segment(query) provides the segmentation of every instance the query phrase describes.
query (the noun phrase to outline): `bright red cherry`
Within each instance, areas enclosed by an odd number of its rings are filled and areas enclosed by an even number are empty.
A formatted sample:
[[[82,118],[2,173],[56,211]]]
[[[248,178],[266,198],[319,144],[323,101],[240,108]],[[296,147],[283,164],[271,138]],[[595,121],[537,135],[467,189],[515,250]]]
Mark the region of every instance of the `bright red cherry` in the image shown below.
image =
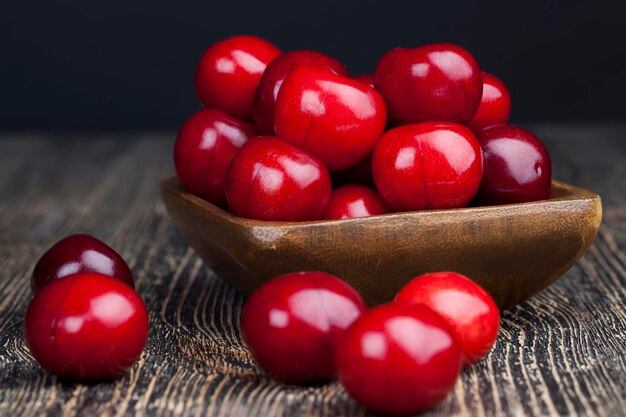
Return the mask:
[[[415,48],[396,48],[386,53],[379,61],[374,73],[374,83],[376,88],[383,96],[387,105],[390,122],[397,125],[428,121],[449,121],[465,124],[472,118],[481,101],[482,89],[482,79],[481,72],[476,61],[468,51],[459,46],[451,44],[432,44]]]
[[[234,154],[248,139],[257,136],[255,126],[234,118],[216,109],[203,109],[191,116],[183,125],[178,134],[174,149],[174,163],[178,177],[184,189],[218,206],[224,206],[227,202],[224,187],[226,171]]]
[[[460,274],[452,272],[440,272],[426,274],[415,278],[402,288],[395,298],[395,302],[407,302],[424,304],[440,315],[448,324],[454,333],[462,351],[466,364],[475,362],[485,356],[491,349],[497,337],[500,323],[500,315],[498,307],[490,295],[480,286],[470,279]]]
[[[31,279],[31,288],[34,295],[48,284],[61,278],[73,274],[87,272],[94,272],[115,278],[134,289],[134,283],[132,273],[123,258],[114,250],[103,242],[92,236],[85,234],[74,234],[66,237],[57,242],[42,255],[35,266]]]
[[[136,292],[118,280],[103,275],[91,273],[78,273],[52,282],[41,290],[31,301],[25,316],[25,334],[28,345],[33,355],[43,368],[62,377],[78,380],[98,381],[112,379],[124,373],[138,358],[143,350],[148,334],[148,313],[142,300]]]
[[[549,199],[551,192],[551,160],[548,152],[544,145],[531,133],[518,127],[510,125],[499,125],[484,129],[479,133],[478,138],[483,149],[484,161],[484,175],[476,200],[483,205],[519,203]]]
[[[267,372],[279,379],[289,383],[305,383],[327,381],[335,376],[333,354],[338,338],[345,329],[367,309],[364,302],[355,290],[337,277],[322,272],[299,272],[280,276],[264,284],[253,293],[244,306],[241,318],[241,329],[247,345],[258,364]]]
[[[265,136],[253,139],[246,143],[235,155],[228,169],[226,179],[226,192],[229,204],[233,212],[239,216],[261,220],[286,221],[318,220],[325,210],[331,194],[331,181],[328,171],[319,159],[274,137]]]
[[[482,94],[482,100],[476,112],[468,125],[475,133],[486,127],[494,125],[507,123],[510,114],[511,104],[511,99],[510,94],[506,86],[501,80],[490,74],[482,72],[483,87]]]
[[[235,36],[216,43],[209,47],[203,54],[196,70],[195,79],[195,87],[197,95],[204,106],[216,108],[240,119],[252,120],[252,107],[255,90],[267,65],[282,52],[278,48],[266,40],[253,36]]]
[[[316,51],[306,50],[300,50],[283,53],[271,62],[267,67],[262,76],[255,93],[253,109],[253,115],[255,122],[260,134],[267,135],[274,135],[274,116],[275,104],[280,87],[289,73],[299,66],[304,65],[319,65],[330,69],[340,75],[347,76],[349,71],[337,60],[331,57]]]
[[[331,171],[347,168],[359,162],[369,154],[377,140],[383,132],[386,122],[386,109],[383,99],[376,90],[360,82],[341,76],[326,68],[317,66],[300,66],[290,73],[281,86],[276,103],[275,112],[275,129],[278,137],[319,157]]]
[[[360,185],[346,185],[333,190],[332,194],[325,213],[322,218],[329,220],[355,218],[364,217],[388,213],[390,211],[378,193],[367,187]]]
[[[481,181],[483,169],[482,154],[478,141],[470,130],[458,124],[447,122],[427,122],[395,128],[384,134],[378,142],[374,150],[372,162],[373,176],[378,190],[388,206],[397,211],[408,211],[426,209],[439,209],[461,207],[467,205],[475,195]]]
[[[351,76],[351,78],[364,84],[368,85],[373,88],[374,88],[374,79],[372,75],[368,74],[359,74],[361,75],[357,75]]]
[[[394,303],[377,307],[365,313],[348,328],[341,338],[336,351],[335,360],[339,379],[349,394],[368,409],[382,414],[413,414],[431,407],[445,398],[452,389],[461,369],[461,350],[449,327],[441,317],[426,306]]]

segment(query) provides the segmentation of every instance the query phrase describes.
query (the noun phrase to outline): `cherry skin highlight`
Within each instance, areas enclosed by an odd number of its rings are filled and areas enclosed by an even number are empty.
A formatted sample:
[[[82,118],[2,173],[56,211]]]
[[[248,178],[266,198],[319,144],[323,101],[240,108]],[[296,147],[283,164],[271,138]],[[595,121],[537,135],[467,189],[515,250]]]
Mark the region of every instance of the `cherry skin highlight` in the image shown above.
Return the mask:
[[[128,286],[113,278],[93,273],[79,273],[56,280],[40,290],[31,301],[25,316],[25,334],[27,343],[33,355],[43,368],[52,373],[68,379],[83,381],[98,381],[109,380],[123,374],[139,357],[146,343],[148,332],[148,314],[142,299]]]
[[[316,51],[306,50],[299,50],[284,53],[279,56],[268,65],[262,76],[254,96],[253,113],[254,120],[260,134],[265,135],[275,135],[274,124],[274,113],[276,100],[281,86],[287,76],[296,68],[303,65],[316,65],[325,67],[342,76],[347,76],[348,72],[344,66],[338,60]]]
[[[35,266],[31,279],[31,288],[34,295],[48,284],[68,275],[84,272],[93,272],[113,277],[134,289],[134,283],[132,273],[123,258],[113,249],[95,237],[85,234],[75,234],[63,238],[48,249],[41,257]]]
[[[300,272],[282,275],[264,284],[255,291],[246,302],[241,317],[241,329],[247,345],[258,364],[272,376],[289,383],[306,383],[328,381],[335,376],[333,354],[338,338],[347,327],[366,310],[365,303],[354,289],[338,278],[322,272]]]
[[[335,360],[339,380],[351,396],[368,409],[383,414],[412,414],[430,408],[445,398],[453,388],[461,369],[461,350],[450,328],[440,316],[425,306],[408,304],[393,303],[371,309],[355,321],[342,335],[336,351]]]
[[[329,203],[325,212],[323,218],[327,220],[332,220],[357,218],[389,213],[390,211],[378,193],[370,188],[360,185],[346,185],[333,190]]]
[[[250,124],[234,118],[223,112],[215,109],[203,109],[192,115],[182,126],[177,136],[174,151],[174,162],[177,174],[182,186],[185,190],[214,204],[222,207],[226,205],[225,184],[226,171],[235,152],[246,142],[251,138],[256,136],[256,128]]]
[[[300,66],[290,73],[281,86],[275,106],[275,127],[277,136],[287,142],[319,157],[331,171],[348,168],[365,158],[371,151],[377,140],[383,132],[386,122],[386,109],[383,99],[376,90],[360,82],[339,75],[329,69],[317,66]]]
[[[274,137],[265,136],[253,139],[246,143],[234,156],[228,169],[226,177],[226,193],[231,210],[237,215],[260,220],[287,221],[302,221],[319,219],[326,209],[331,193],[331,181],[327,169],[319,159]]]
[[[447,122],[426,122],[399,127],[386,132],[377,143],[372,156],[372,166],[374,181],[379,192],[389,207],[396,211],[410,211],[426,209],[438,209],[462,207],[468,204],[476,193],[481,182],[483,169],[482,153],[478,141],[470,130],[458,124]]]
[[[195,78],[195,87],[198,98],[205,107],[216,108],[225,112],[234,117],[245,120],[251,120],[254,95],[260,79],[267,65],[282,52],[278,48],[266,40],[253,36],[236,36],[218,42],[210,46],[203,54],[196,69]]]
[[[550,199],[551,190],[551,160],[547,150],[540,140],[524,129],[510,125],[499,125],[487,128],[481,131],[478,136],[484,154],[484,173],[482,182],[477,195],[477,203],[484,205],[511,204]]]
[[[479,107],[467,126],[476,133],[487,127],[494,125],[507,123],[510,115],[511,105],[511,99],[509,91],[504,83],[496,77],[483,71],[482,75],[483,85],[482,98]]]
[[[462,47],[451,44],[432,44],[415,48],[398,48],[390,50],[379,61],[374,73],[374,85],[384,98],[387,105],[390,122],[394,126],[427,121],[449,121],[464,124],[470,121],[480,104],[482,93],[482,75],[477,63],[471,54]]]
[[[489,352],[494,344],[498,334],[500,323],[500,315],[498,307],[492,297],[480,286],[470,279],[460,274],[452,272],[438,272],[423,275],[415,278],[402,288],[395,298],[395,302],[403,302],[424,304],[440,315],[448,324],[454,333],[462,351],[465,363],[470,364],[479,360]]]

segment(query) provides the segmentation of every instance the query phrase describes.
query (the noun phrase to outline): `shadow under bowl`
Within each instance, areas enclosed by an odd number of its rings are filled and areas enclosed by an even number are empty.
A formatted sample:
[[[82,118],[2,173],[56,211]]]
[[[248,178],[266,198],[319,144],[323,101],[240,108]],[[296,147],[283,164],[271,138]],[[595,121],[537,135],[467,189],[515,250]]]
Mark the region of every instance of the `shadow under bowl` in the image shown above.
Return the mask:
[[[594,240],[601,222],[602,212],[600,197],[594,193],[554,180],[550,200],[518,204],[398,213],[346,220],[299,222],[275,222],[247,219],[235,216],[183,190],[175,177],[162,181],[161,188],[163,201],[174,223],[183,237],[215,273],[239,291],[248,293],[275,276],[288,272],[314,270],[327,272],[342,278],[359,291],[369,305],[377,305],[392,300],[397,291],[415,276],[432,271],[455,271],[469,276],[487,290],[502,309],[518,304],[553,283],[579,259]]]

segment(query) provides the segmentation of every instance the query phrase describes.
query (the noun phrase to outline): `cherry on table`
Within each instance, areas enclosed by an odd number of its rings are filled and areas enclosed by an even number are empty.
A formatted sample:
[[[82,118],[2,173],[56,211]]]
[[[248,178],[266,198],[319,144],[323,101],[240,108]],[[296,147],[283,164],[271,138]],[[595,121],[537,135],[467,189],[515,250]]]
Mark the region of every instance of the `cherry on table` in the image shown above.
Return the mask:
[[[336,351],[335,360],[339,380],[349,394],[368,409],[385,414],[411,414],[430,408],[445,398],[452,389],[461,370],[461,349],[444,319],[424,305],[393,303],[374,308],[361,315],[342,335]]]
[[[235,152],[246,142],[257,135],[256,129],[253,125],[237,119],[219,110],[213,109],[203,109],[192,115],[182,126],[177,136],[174,149],[174,162],[178,178],[186,191],[203,198],[216,205],[222,207],[226,205],[225,184],[226,171]]]
[[[241,328],[245,341],[257,363],[267,372],[280,380],[291,383],[306,383],[327,381],[336,376],[333,355],[339,336],[351,323],[365,311],[366,307],[358,293],[350,286],[335,276],[320,272],[299,272],[282,275],[264,284],[255,291],[246,302],[241,317]]]
[[[62,377],[82,381],[99,381],[112,379],[122,374],[138,359],[146,343],[148,332],[148,313],[140,296],[128,286],[113,278],[96,273],[80,273],[67,276],[52,282],[40,290],[30,302],[25,319],[25,334],[27,343],[33,355],[43,368]]]
[[[467,277],[453,272],[437,272],[423,275],[415,278],[403,287],[395,297],[395,302],[404,302],[424,304],[440,315],[448,324],[454,333],[463,353],[465,363],[469,364],[477,361],[486,355],[491,349],[497,337],[500,324],[500,315],[498,307],[492,297],[479,285]]]
[[[123,258],[113,249],[103,242],[92,236],[85,234],[75,234],[63,238],[48,249],[40,258],[35,266],[31,279],[31,288],[34,295],[48,284],[63,277],[80,272],[93,272],[109,276],[119,280],[134,290],[134,283],[132,273]]]

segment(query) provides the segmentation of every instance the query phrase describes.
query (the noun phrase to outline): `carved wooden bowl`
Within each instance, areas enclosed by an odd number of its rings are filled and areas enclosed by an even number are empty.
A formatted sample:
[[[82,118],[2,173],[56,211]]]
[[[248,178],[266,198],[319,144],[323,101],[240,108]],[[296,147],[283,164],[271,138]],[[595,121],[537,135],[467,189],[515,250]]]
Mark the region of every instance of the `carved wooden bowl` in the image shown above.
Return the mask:
[[[592,243],[600,225],[602,210],[599,196],[583,189],[555,181],[552,186],[552,195],[549,200],[519,204],[398,213],[346,220],[299,222],[267,222],[238,217],[182,190],[176,177],[162,181],[162,197],[173,221],[184,238],[213,270],[236,289],[247,293],[273,277],[288,272],[307,270],[317,270],[331,273],[345,280],[360,292],[369,305],[374,305],[390,301],[398,290],[413,277],[431,271],[456,271],[469,276],[489,291],[502,309],[518,304],[551,284],[575,263]]]

